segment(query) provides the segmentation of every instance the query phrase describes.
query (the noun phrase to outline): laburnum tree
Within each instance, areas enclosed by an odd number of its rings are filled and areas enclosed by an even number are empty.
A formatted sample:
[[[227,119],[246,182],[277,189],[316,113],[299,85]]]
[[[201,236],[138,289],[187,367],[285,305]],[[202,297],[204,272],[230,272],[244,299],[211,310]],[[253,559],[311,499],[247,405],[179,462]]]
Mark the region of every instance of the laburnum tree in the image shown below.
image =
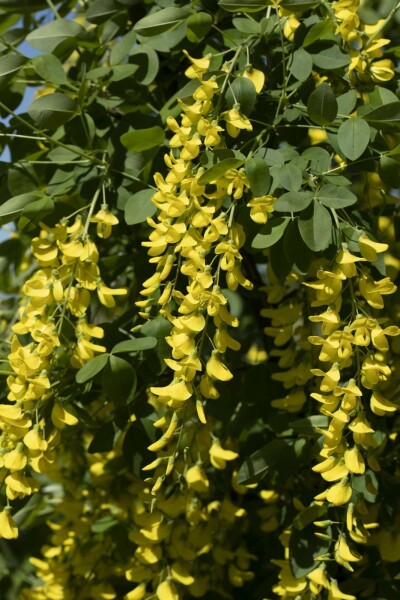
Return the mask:
[[[400,131],[399,40],[400,2],[389,0],[0,0],[0,223],[1,355],[0,445],[0,597],[5,600],[181,600],[193,599],[395,600],[400,597],[400,392],[400,305],[395,287],[400,274]]]

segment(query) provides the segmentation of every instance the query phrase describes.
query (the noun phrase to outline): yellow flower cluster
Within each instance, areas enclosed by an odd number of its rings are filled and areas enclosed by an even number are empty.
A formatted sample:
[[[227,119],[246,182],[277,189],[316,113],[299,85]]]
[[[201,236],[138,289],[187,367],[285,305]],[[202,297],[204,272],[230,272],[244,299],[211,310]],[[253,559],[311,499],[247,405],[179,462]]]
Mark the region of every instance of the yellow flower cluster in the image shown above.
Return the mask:
[[[229,313],[227,299],[221,291],[220,283],[223,273],[228,288],[235,291],[239,285],[251,290],[252,284],[242,275],[240,250],[245,240],[243,228],[234,221],[235,206],[249,185],[242,169],[230,169],[221,175],[208,179],[208,187],[200,182],[205,169],[194,162],[201,150],[220,145],[223,128],[218,122],[213,100],[221,87],[214,76],[207,76],[211,58],[194,59],[189,57],[192,63],[185,73],[189,78],[199,80],[191,105],[179,102],[183,110],[179,123],[170,116],[166,122],[174,134],[170,141],[171,151],[164,157],[169,170],[165,179],[159,172],[154,177],[158,189],[152,199],[158,209],[157,222],[149,218],[148,223],[153,229],[149,240],[142,244],[149,248],[150,261],[157,264],[156,273],[145,282],[141,294],[147,298],[138,302],[143,317],[149,317],[152,305],[157,304],[160,313],[172,323],[172,329],[166,340],[172,350],[172,358],[166,359],[167,366],[173,371],[173,379],[165,387],[152,387],[150,391],[167,411],[164,435],[149,448],[158,452],[174,439],[180,424],[191,415],[190,405],[195,403],[199,422],[205,425],[204,400],[219,398],[214,382],[230,380],[233,376],[223,360],[227,348],[238,350],[241,345],[229,334],[229,328],[238,326],[238,320]],[[235,138],[241,129],[250,130],[252,125],[236,106],[222,114],[229,134]],[[212,342],[212,352],[203,366],[202,348],[207,335]],[[187,282],[185,293],[178,289],[177,282],[180,277]],[[174,268],[176,272],[172,282],[170,276]],[[172,452],[181,451],[175,444]]]
[[[376,438],[368,415],[389,416],[400,408],[395,400],[395,386],[391,385],[392,369],[390,365],[388,336],[399,336],[399,327],[387,324],[387,319],[377,316],[376,311],[384,309],[384,296],[395,293],[396,287],[387,276],[374,281],[364,264],[377,261],[377,254],[387,250],[387,245],[373,241],[362,233],[358,241],[361,256],[353,255],[344,244],[331,270],[318,270],[317,281],[304,284],[313,290],[314,296],[310,306],[326,307],[323,312],[309,318],[320,329],[321,335],[314,335],[309,338],[312,344],[320,348],[319,359],[325,367],[312,369],[312,373],[320,379],[319,391],[310,394],[320,405],[320,412],[330,420],[328,429],[317,430],[323,435],[323,445],[320,454],[322,461],[313,468],[330,486],[315,498],[317,502],[327,502],[331,505],[346,508],[345,530],[341,532],[334,550],[335,560],[351,571],[350,563],[360,561],[361,557],[355,549],[351,549],[352,542],[366,544],[369,537],[368,529],[375,525],[364,522],[365,500],[351,483],[370,469],[372,473],[380,470],[377,452],[383,441]],[[350,315],[344,319],[342,305],[345,290],[349,306],[345,304],[345,312],[350,306]]]
[[[98,352],[104,352],[105,348],[91,340],[103,338],[103,328],[87,323],[86,313],[91,301],[91,293],[97,291],[99,302],[108,307],[116,305],[113,296],[127,294],[125,289],[111,289],[102,282],[98,265],[99,255],[95,244],[88,235],[90,219],[84,224],[81,218],[77,217],[71,226],[65,220],[52,227],[41,224],[39,236],[32,239],[32,253],[39,267],[22,287],[23,303],[19,311],[19,320],[11,327],[14,333],[8,358],[13,374],[7,378],[9,403],[0,405],[0,456],[1,480],[5,487],[7,501],[21,499],[38,491],[39,486],[34,474],[51,473],[55,457],[55,449],[60,441],[60,431],[67,425],[76,425],[79,421],[62,400],[57,388],[62,376],[58,368],[59,381],[50,381],[50,375],[67,350],[72,367],[79,368]],[[0,537],[17,537],[18,531],[10,522],[9,508],[0,517],[5,521],[0,529]],[[71,345],[63,340],[63,327],[65,320],[75,319],[76,342]],[[104,208],[91,219],[99,225],[110,226],[110,218],[115,225],[115,218]],[[106,237],[104,228],[100,230],[100,237]]]
[[[24,590],[21,600],[75,600],[77,592],[88,598],[110,600],[122,597],[120,590],[132,590],[123,593],[125,600],[140,600],[153,597],[162,600],[178,600],[185,591],[192,597],[203,597],[208,590],[225,591],[227,582],[236,587],[241,587],[254,576],[249,564],[257,558],[241,545],[239,531],[245,531],[246,511],[240,506],[242,497],[248,490],[232,481],[233,494],[229,493],[229,478],[217,489],[211,490],[204,466],[192,466],[185,473],[186,485],[178,484],[155,503],[151,488],[139,478],[115,467],[120,463],[124,434],[110,453],[86,455],[83,440],[64,454],[62,478],[66,491],[66,497],[58,507],[58,517],[49,521],[48,525],[52,531],[51,543],[42,549],[43,557],[30,559],[43,583],[34,589]],[[204,444],[206,450],[198,454],[210,461],[219,474],[237,455],[214,442],[208,459],[208,443]],[[86,472],[85,490],[75,485],[76,477]],[[125,532],[122,554],[118,545],[118,528]],[[276,502],[276,496],[263,492],[267,501]],[[184,460],[178,467],[184,470]],[[236,495],[235,503],[230,496]]]
[[[362,23],[357,12],[360,4],[359,0],[339,0],[331,4],[337,24],[336,33],[340,35],[343,40],[350,43],[349,54],[351,61],[349,67],[349,72],[352,77],[355,77],[364,82],[370,80],[379,83],[391,80],[394,76],[394,63],[389,59],[383,59],[383,53],[382,48],[388,44],[390,40],[378,37],[379,34],[385,23],[384,19],[380,20],[374,24],[366,24]]]

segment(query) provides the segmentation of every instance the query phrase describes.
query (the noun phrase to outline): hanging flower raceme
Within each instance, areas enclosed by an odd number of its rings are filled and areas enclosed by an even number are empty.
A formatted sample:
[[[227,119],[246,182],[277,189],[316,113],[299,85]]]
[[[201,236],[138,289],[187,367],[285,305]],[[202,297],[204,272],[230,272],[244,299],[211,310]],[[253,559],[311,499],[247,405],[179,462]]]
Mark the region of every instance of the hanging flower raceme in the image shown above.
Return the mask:
[[[376,278],[370,274],[368,262],[377,260],[377,255],[387,249],[387,245],[376,242],[363,233],[357,242],[361,256],[350,253],[345,244],[339,252],[331,272],[318,272],[318,281],[305,283],[313,292],[312,306],[321,307],[326,306],[323,312],[310,317],[311,321],[319,326],[322,335],[313,335],[309,338],[312,345],[319,348],[319,360],[322,368],[313,368],[312,373],[319,379],[319,390],[310,395],[319,403],[321,413],[329,418],[328,429],[318,429],[323,441],[320,453],[321,462],[313,467],[329,486],[315,497],[316,501],[333,508],[338,507],[345,517],[345,526],[338,526],[338,541],[333,550],[333,558],[348,570],[353,570],[351,563],[361,561],[361,556],[353,543],[367,544],[370,536],[369,529],[376,526],[371,524],[365,508],[365,499],[357,485],[358,479],[366,473],[374,483],[369,489],[375,496],[378,492],[376,475],[380,470],[378,455],[384,440],[376,437],[372,417],[392,416],[400,408],[393,398],[394,392],[387,384],[392,376],[389,342],[389,337],[398,336],[400,332],[399,328],[390,324],[376,312],[384,309],[384,296],[393,294],[396,288],[388,277]],[[327,277],[336,284],[327,287]]]
[[[102,304],[109,307],[112,296],[126,294],[124,289],[111,290],[102,283],[98,264],[99,254],[95,244],[88,235],[89,221],[84,224],[79,215],[70,226],[66,219],[51,228],[41,222],[39,236],[32,239],[32,253],[39,267],[22,286],[22,302],[19,311],[19,319],[12,328],[14,334],[8,359],[13,374],[7,378],[9,404],[0,405],[1,451],[1,472],[8,502],[28,496],[39,490],[35,475],[45,473],[51,476],[56,455],[54,451],[60,442],[60,431],[68,425],[76,425],[78,420],[68,405],[61,401],[57,387],[62,377],[59,364],[65,364],[64,355],[69,355],[72,366],[79,368],[98,353],[105,352],[105,347],[91,342],[92,338],[101,339],[104,333],[101,327],[87,323],[86,313],[91,302],[91,294],[97,291]],[[98,224],[106,219],[108,228],[117,222],[113,216],[105,214],[105,207],[93,219]],[[64,338],[64,325],[66,319],[75,324],[75,341]],[[4,526],[4,534],[0,529],[0,536],[9,537],[14,528]],[[103,229],[99,233],[100,237],[107,237]],[[11,517],[7,511],[7,522],[11,522]]]

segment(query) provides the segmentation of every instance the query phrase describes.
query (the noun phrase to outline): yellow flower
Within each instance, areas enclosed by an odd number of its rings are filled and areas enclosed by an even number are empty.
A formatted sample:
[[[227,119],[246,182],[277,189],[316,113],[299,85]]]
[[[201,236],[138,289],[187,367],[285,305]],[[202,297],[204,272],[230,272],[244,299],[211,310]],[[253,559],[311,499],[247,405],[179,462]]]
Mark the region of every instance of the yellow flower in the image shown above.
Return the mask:
[[[173,582],[168,580],[166,580],[159,584],[156,591],[157,599],[160,600],[179,600],[179,595]]]
[[[102,205],[102,208],[91,218],[91,222],[98,224],[96,229],[97,235],[101,238],[106,239],[111,236],[113,226],[118,224],[118,218],[110,212],[107,205]]]
[[[227,461],[235,460],[239,456],[237,453],[230,450],[227,450],[221,447],[220,443],[216,441],[212,445],[209,452],[210,454],[210,460],[212,465],[217,469],[225,469]]]
[[[270,195],[264,195],[266,196],[256,197],[252,198],[246,205],[251,208],[250,212],[250,216],[255,223],[262,224],[266,224],[268,220],[268,216],[272,213],[274,209],[274,205],[276,198]]]
[[[243,77],[249,79],[254,84],[257,93],[260,93],[264,86],[265,80],[265,74],[261,71],[252,67],[247,67],[243,73]]]
[[[227,123],[227,131],[230,136],[236,138],[239,134],[241,130],[252,131],[252,126],[248,118],[240,112],[240,105],[235,104],[233,108],[221,114],[221,117],[224,118]]]
[[[0,538],[9,539],[16,539],[18,536],[18,529],[15,524],[11,516],[8,508],[4,508],[0,513]]]
[[[393,62],[389,59],[383,59],[378,61],[374,61],[370,66],[371,78],[377,83],[389,81],[393,78],[395,74],[394,70],[395,66]]]

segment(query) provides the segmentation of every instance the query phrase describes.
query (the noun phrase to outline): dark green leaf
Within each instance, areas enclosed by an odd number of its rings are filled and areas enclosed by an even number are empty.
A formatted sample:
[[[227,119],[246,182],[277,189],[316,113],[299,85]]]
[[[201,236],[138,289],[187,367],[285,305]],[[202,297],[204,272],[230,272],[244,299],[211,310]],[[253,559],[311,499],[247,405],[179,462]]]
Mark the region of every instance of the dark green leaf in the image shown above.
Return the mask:
[[[361,118],[357,117],[355,118],[350,118],[343,122],[339,128],[337,138],[340,149],[346,157],[351,160],[355,160],[360,157],[368,146],[370,139],[370,128],[367,122]]]
[[[270,442],[249,456],[240,467],[237,479],[238,483],[242,485],[247,485],[261,481],[268,473],[272,480],[280,479],[289,475],[295,467],[296,457],[293,448],[288,441],[278,439]]]
[[[74,40],[78,35],[84,32],[83,27],[76,22],[70,19],[56,19],[34,30],[26,36],[26,41],[33,47],[44,52],[51,53],[63,42],[68,39]]]
[[[232,169],[235,169],[243,164],[244,160],[232,158],[228,158],[221,161],[216,164],[203,173],[200,177],[198,181],[199,185],[204,185],[215,181],[221,177],[227,172]]]
[[[322,415],[312,415],[312,416],[294,420],[290,424],[291,428],[297,433],[303,435],[315,435],[316,428],[327,428],[329,424],[329,417]]]
[[[62,63],[55,55],[49,54],[43,54],[32,58],[32,64],[37,74],[47,82],[58,84],[64,84],[67,80],[65,72]]]
[[[297,530],[302,531],[306,527],[327,513],[327,506],[323,505],[313,504],[300,512],[296,516],[293,521],[293,525]]]
[[[229,108],[232,108],[237,102],[240,106],[240,109],[243,114],[248,115],[252,112],[256,101],[256,96],[257,96],[255,87],[252,81],[245,77],[236,77],[226,93],[226,101]]]
[[[290,67],[290,71],[293,75],[298,81],[306,81],[310,75],[313,67],[313,63],[312,56],[302,48],[300,48],[294,52],[292,61]]]
[[[290,221],[290,217],[274,217],[264,225],[258,234],[257,234],[252,242],[252,247],[256,249],[265,249],[270,247],[274,245],[283,236],[284,232]]]
[[[302,153],[302,157],[310,161],[310,168],[312,172],[317,173],[322,173],[330,168],[331,164],[331,157],[329,153],[324,148],[318,147],[309,147]]]
[[[159,359],[159,369],[156,370],[163,372],[166,367],[164,360],[164,358],[170,357],[171,353],[170,347],[165,340],[166,336],[168,336],[172,326],[165,318],[159,315],[156,318],[148,321],[142,326],[141,331],[145,336],[155,337],[157,340],[156,352]]]
[[[187,20],[187,37],[189,41],[194,42],[198,42],[204,38],[209,31],[212,25],[213,20],[211,15],[207,13],[203,12],[199,12],[191,15]]]
[[[129,427],[124,438],[122,449],[123,455],[132,472],[139,477],[143,476],[142,468],[154,460],[154,453],[146,449],[150,444],[155,441],[155,429],[149,419],[143,418],[141,419],[136,419]]]
[[[165,134],[163,129],[159,126],[155,126],[147,129],[138,129],[130,131],[122,135],[120,139],[121,143],[130,151],[139,152],[163,145]]]
[[[54,203],[51,197],[47,196],[38,199],[31,202],[24,207],[20,216],[20,219],[18,223],[18,229],[23,232],[29,224],[37,224],[47,216],[54,211]]]
[[[396,189],[400,188],[400,165],[398,161],[388,156],[381,156],[379,164],[379,170],[380,176],[383,182],[392,188]]]
[[[27,112],[40,128],[49,129],[56,129],[71,119],[75,115],[77,108],[76,102],[70,98],[70,97],[60,93],[55,93],[42,96],[34,100],[27,109]]]
[[[245,171],[247,179],[248,179],[251,191],[256,198],[267,194],[270,188],[270,174],[268,165],[265,160],[258,158],[251,158],[245,162]]]
[[[136,35],[135,31],[131,30],[116,43],[112,48],[110,54],[110,65],[112,66],[117,65],[127,57],[134,46],[136,39]]]
[[[227,11],[232,12],[242,12],[244,13],[257,12],[264,9],[268,6],[269,2],[268,0],[230,0],[219,0],[218,4],[222,8]]]
[[[156,36],[165,32],[175,27],[181,23],[191,15],[190,12],[182,8],[169,7],[148,15],[137,22],[134,27],[134,31],[138,33],[142,36]]]
[[[357,197],[349,190],[345,187],[339,187],[333,184],[329,184],[322,187],[318,192],[317,197],[320,202],[324,205],[328,207],[338,209],[347,207],[352,205],[357,202]]]
[[[386,122],[390,124],[392,122],[400,122],[400,102],[392,102],[380,106],[365,114],[364,119],[371,122],[376,123]]]
[[[307,192],[301,191],[299,192],[288,192],[284,194],[278,198],[274,205],[275,210],[279,212],[298,212],[303,210],[311,203],[313,196],[313,192]]]
[[[338,108],[337,102],[334,93],[328,83],[321,83],[310,95],[307,104],[307,112],[312,121],[320,125],[325,125],[335,120],[337,114]]]
[[[311,27],[302,43],[302,45],[304,48],[311,45],[315,42],[328,37],[328,38],[334,34],[334,25],[332,19],[328,17],[328,18],[315,24]]]
[[[350,58],[348,54],[342,53],[337,45],[334,45],[330,47],[322,50],[317,53],[318,54],[313,54],[313,61],[315,66],[321,69],[329,70],[338,69],[347,66],[350,62]]]
[[[261,26],[259,22],[251,20],[246,18],[237,17],[232,19],[232,22],[235,28],[239,31],[246,34],[259,34],[261,31]]]
[[[283,0],[280,5],[285,9],[291,12],[302,12],[314,7],[319,4],[320,0]]]
[[[147,217],[151,217],[156,211],[156,207],[151,200],[154,194],[154,190],[146,189],[138,192],[129,197],[125,206],[125,220],[128,225],[135,225],[146,221]]]
[[[332,220],[329,212],[324,206],[317,202],[313,202],[312,206],[301,214],[298,224],[300,234],[305,244],[313,251],[318,252],[327,248],[330,244],[332,232]]]
[[[324,540],[315,536],[315,527],[311,524],[306,527],[301,529],[295,528],[292,530],[289,543],[290,559],[290,566],[294,577],[299,578],[303,577],[320,565],[320,562],[316,559],[328,551],[331,543],[331,539]],[[331,530],[328,528],[323,531],[331,538]]]
[[[14,220],[21,214],[24,207],[34,201],[43,196],[42,192],[32,192],[15,196],[7,201],[0,205],[0,224],[4,224]]]
[[[113,421],[108,421],[110,422],[105,423],[98,429],[93,438],[88,448],[88,453],[107,452],[111,451],[114,447],[121,433],[121,431]]]
[[[90,360],[78,371],[76,375],[76,379],[77,383],[81,384],[95,377],[99,372],[103,370],[108,361],[109,355],[105,353],[106,354],[101,354],[95,357]]]
[[[144,337],[142,338],[130,339],[119,343],[112,348],[112,353],[121,353],[130,352],[128,353],[138,352],[153,348],[157,345],[157,339],[153,337]]]
[[[342,115],[349,115],[354,109],[357,103],[357,91],[352,89],[336,98],[338,105],[338,113]]]
[[[117,404],[131,401],[136,390],[137,380],[136,372],[129,362],[123,359],[113,355],[109,355],[109,360],[103,372],[102,381],[103,388],[111,402],[115,402]]]
[[[294,164],[288,163],[280,168],[279,173],[279,182],[280,186],[287,190],[292,192],[296,192],[300,189],[302,182],[302,173],[301,169]]]

